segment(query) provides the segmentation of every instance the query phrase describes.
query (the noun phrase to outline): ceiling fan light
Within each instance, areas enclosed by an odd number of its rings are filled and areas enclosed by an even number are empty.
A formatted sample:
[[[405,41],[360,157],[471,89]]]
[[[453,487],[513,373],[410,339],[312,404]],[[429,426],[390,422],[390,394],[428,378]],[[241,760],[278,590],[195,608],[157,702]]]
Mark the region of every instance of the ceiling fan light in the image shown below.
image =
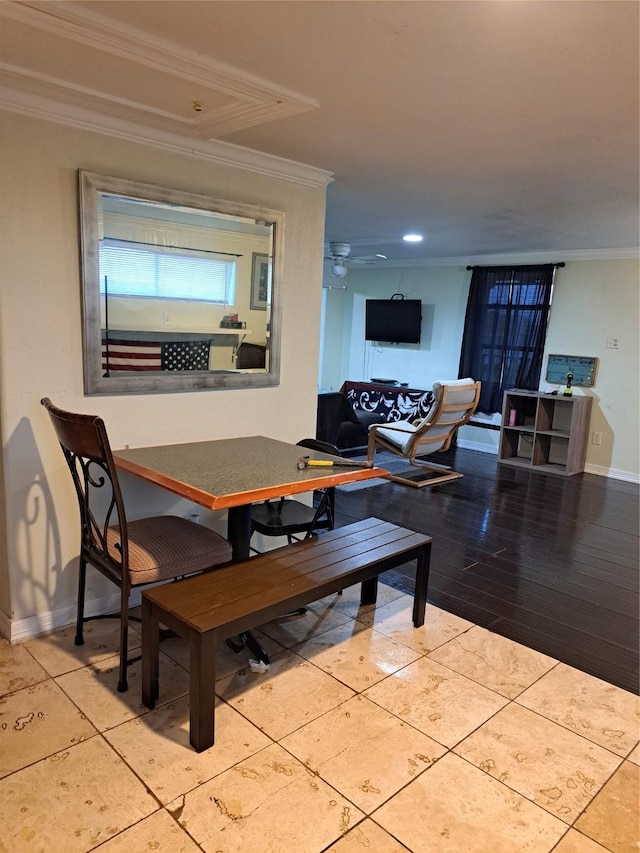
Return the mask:
[[[330,244],[330,251],[332,255],[339,257],[346,257],[350,254],[351,250],[351,245],[345,242],[331,241]]]
[[[339,262],[335,262],[330,268],[330,275],[337,278],[341,278],[347,275],[347,269],[345,265]]]

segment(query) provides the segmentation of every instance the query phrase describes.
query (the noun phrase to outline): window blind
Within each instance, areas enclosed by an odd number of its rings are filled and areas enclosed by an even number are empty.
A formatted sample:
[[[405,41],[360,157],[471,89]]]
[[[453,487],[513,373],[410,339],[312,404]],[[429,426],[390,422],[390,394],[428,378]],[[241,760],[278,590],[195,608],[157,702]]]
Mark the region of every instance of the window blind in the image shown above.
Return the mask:
[[[100,246],[100,283],[101,293],[105,294],[105,278],[109,295],[168,299],[225,304],[233,304],[235,297],[235,282],[236,264],[235,260],[193,250],[163,247],[143,248],[112,239],[104,239]]]

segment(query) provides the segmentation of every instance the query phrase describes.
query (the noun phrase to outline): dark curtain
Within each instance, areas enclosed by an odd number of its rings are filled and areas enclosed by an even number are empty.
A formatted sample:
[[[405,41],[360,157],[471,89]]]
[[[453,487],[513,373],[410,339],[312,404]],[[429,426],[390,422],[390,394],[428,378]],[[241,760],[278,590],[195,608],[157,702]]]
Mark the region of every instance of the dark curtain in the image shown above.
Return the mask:
[[[460,378],[469,376],[482,382],[482,386],[478,412],[489,414],[502,411],[503,392],[509,389],[538,390],[552,291],[554,264],[539,266],[491,267],[477,267],[473,269],[466,314],[459,373]]]

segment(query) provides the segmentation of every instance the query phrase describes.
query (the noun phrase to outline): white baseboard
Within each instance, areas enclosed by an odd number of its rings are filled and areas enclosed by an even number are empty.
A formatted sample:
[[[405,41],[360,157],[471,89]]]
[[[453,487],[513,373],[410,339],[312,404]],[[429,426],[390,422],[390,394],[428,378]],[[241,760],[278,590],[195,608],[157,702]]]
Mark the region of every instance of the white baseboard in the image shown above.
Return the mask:
[[[76,618],[76,604],[66,606],[57,610],[44,612],[23,619],[11,620],[5,613],[0,613],[0,634],[12,643],[23,641],[75,624]],[[93,616],[119,612],[120,604],[120,597],[118,593],[101,598],[88,600],[85,605],[85,616]],[[130,607],[138,606],[141,601],[141,589],[131,591],[130,598]]]
[[[627,471],[590,464],[585,464],[585,472],[599,476],[633,483],[640,484],[640,475]],[[498,447],[459,439],[457,443],[457,447],[498,455]]]
[[[464,439],[457,439],[457,446],[463,449],[468,449],[480,452],[488,453],[494,455],[498,455],[498,447],[495,445],[490,445],[482,443],[469,441]]]
[[[0,611],[0,637],[10,640],[11,630],[11,621],[8,615],[4,611]]]
[[[600,476],[638,484],[640,483],[640,475],[627,471],[590,464],[585,464],[585,472]]]

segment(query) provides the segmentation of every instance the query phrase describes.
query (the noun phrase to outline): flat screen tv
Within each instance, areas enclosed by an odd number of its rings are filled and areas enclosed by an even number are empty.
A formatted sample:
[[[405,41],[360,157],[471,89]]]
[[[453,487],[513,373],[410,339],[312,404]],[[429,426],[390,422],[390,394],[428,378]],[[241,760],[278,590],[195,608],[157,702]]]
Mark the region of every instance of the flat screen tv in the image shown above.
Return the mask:
[[[417,299],[405,299],[371,300],[367,299],[365,305],[365,339],[369,341],[417,344],[421,339],[421,301]]]

